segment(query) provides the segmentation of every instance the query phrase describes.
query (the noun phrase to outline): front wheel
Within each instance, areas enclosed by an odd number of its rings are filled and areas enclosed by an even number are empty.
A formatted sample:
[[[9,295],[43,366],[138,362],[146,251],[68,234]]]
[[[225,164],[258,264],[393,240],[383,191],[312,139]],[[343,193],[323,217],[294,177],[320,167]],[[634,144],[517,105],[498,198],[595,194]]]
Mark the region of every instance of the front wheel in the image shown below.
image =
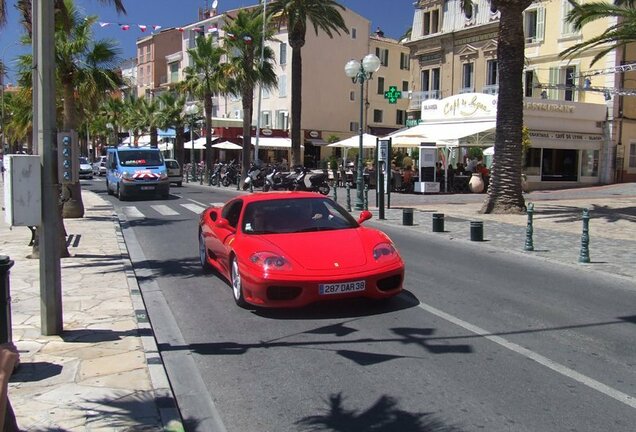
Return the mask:
[[[318,188],[318,192],[323,195],[326,196],[328,195],[330,191],[330,186],[326,183],[322,183]]]
[[[268,183],[267,183],[263,185],[262,191],[264,192],[268,192],[271,188],[270,184]]]
[[[222,185],[225,187],[229,187],[230,185],[230,180],[227,176],[222,179]]]
[[[240,307],[246,307],[247,305],[243,295],[241,275],[239,269],[238,261],[237,257],[233,257],[231,267],[231,279],[233,295],[236,304]]]
[[[202,231],[200,231],[199,236],[199,254],[200,264],[204,272],[208,272],[211,270],[211,266],[207,260],[207,256],[205,242],[204,237]]]

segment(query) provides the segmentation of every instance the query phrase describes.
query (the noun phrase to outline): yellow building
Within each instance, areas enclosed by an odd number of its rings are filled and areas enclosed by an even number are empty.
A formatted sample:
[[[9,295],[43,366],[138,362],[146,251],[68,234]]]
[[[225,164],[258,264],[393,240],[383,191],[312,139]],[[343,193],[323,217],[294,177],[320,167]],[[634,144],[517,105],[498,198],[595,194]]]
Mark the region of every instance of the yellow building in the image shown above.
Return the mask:
[[[535,1],[524,13],[524,33],[526,38],[525,67],[522,83],[526,100],[524,104],[524,122],[530,130],[532,145],[525,169],[530,185],[535,188],[548,188],[610,182],[614,181],[615,127],[613,100],[606,100],[606,93],[587,89],[612,87],[615,77],[611,75],[590,75],[590,63],[596,52],[590,52],[572,59],[561,59],[558,54],[568,47],[602,33],[612,23],[600,21],[586,25],[579,33],[563,19],[572,6],[567,0]],[[497,35],[499,12],[486,0],[475,1],[471,10],[462,11],[459,0],[421,0],[416,3],[411,39],[404,44],[411,49],[413,78],[416,87],[409,106],[410,124],[421,122],[426,116],[421,105],[430,99],[444,99],[454,95],[479,93],[497,96],[499,80],[497,65]],[[610,53],[595,65],[593,70],[618,64],[616,53]],[[471,141],[469,136],[459,140],[459,144],[470,145]],[[492,145],[482,140],[479,145]]]

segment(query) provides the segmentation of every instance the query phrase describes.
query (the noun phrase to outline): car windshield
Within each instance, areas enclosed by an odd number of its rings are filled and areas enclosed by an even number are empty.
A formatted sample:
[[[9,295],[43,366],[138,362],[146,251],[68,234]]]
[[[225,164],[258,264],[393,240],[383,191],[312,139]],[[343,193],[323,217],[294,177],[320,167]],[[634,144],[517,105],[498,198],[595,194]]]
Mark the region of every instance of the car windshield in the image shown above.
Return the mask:
[[[122,166],[132,166],[136,167],[143,166],[155,166],[163,164],[161,155],[159,151],[149,150],[132,150],[130,151],[122,151],[118,152],[119,159]]]
[[[171,161],[167,160],[166,162],[165,160],[166,166],[167,168],[174,169],[178,169],[178,163],[175,161]]]
[[[250,203],[246,207],[241,225],[243,233],[250,234],[278,234],[304,232],[336,230],[359,227],[357,221],[338,204],[327,198],[318,197],[315,198],[273,199]]]
[[[81,157],[79,158],[80,164],[89,164],[88,159],[84,157]]]

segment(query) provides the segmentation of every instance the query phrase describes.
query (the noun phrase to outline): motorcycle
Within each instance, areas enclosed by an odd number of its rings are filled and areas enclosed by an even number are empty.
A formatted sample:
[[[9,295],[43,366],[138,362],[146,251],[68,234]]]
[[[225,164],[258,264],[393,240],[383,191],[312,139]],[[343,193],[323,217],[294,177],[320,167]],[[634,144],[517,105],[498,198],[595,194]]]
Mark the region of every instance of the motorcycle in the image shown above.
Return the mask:
[[[295,186],[294,182],[299,173],[297,172],[283,172],[280,167],[274,167],[269,174],[265,175],[265,183],[263,186],[263,192],[267,192],[271,190],[294,190]]]
[[[226,165],[222,163],[218,163],[216,164],[215,164],[210,177],[210,184],[214,186],[217,186],[221,184],[221,174],[225,166]]]
[[[251,187],[254,188],[259,187],[263,187],[265,183],[265,168],[261,166],[256,165],[255,163],[251,163],[249,170],[243,184],[243,190],[247,190]]]
[[[303,167],[299,174],[294,181],[295,186],[294,190],[318,192],[323,195],[328,195],[330,191],[330,187],[328,183],[328,174],[321,170],[317,170],[313,171]]]
[[[221,176],[220,180],[222,185],[226,187],[230,186],[232,184],[237,184],[240,176],[240,169],[233,159],[229,164],[226,165],[224,170],[221,172]]]

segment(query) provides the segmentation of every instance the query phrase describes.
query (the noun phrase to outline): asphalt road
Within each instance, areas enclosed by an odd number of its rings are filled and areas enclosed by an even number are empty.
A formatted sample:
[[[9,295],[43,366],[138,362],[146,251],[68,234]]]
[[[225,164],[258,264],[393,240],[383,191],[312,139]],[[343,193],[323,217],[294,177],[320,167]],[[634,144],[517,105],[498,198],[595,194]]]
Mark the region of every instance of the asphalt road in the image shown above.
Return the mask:
[[[218,277],[200,273],[197,256],[197,210],[213,202],[224,202],[236,191],[190,187],[173,188],[170,201],[149,199],[121,203],[105,194],[103,179],[95,179],[93,188],[115,204],[160,350],[188,430],[245,432],[317,430],[340,431],[601,431],[633,431],[636,420],[636,346],[634,337],[636,290],[630,281],[510,254],[465,241],[445,241],[425,232],[381,225],[398,246],[407,264],[405,292],[385,307],[365,301],[322,304],[295,311],[250,311],[235,307],[229,285]]]

